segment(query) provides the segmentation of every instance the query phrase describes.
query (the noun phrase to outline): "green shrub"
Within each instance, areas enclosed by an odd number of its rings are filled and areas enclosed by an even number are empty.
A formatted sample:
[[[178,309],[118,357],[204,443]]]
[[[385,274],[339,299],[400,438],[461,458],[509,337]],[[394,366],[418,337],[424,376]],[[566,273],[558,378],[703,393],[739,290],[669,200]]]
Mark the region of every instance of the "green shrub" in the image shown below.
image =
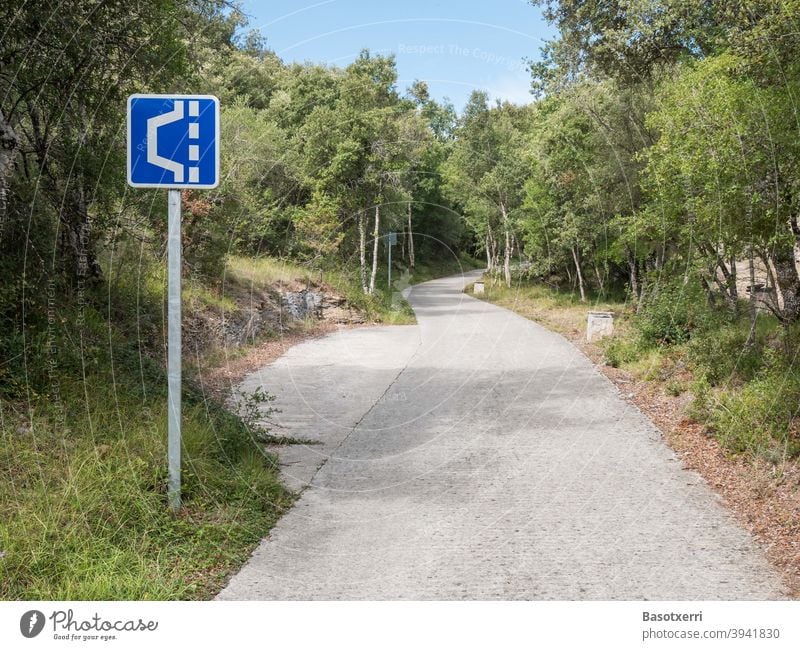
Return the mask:
[[[689,388],[693,398],[688,408],[687,415],[693,420],[697,422],[707,422],[709,418],[709,405],[711,397],[711,385],[706,376],[702,374],[694,378]]]
[[[797,415],[800,403],[800,373],[769,370],[740,389],[721,392],[710,404],[709,422],[716,436],[725,447],[736,452],[743,452],[764,457],[773,457],[776,449],[790,456],[800,454],[800,442],[792,430],[792,422]]]
[[[762,345],[746,346],[747,336],[746,328],[728,325],[701,333],[691,339],[687,348],[689,360],[694,368],[704,373],[711,384],[715,385],[735,376],[746,381],[755,377],[763,364]]]
[[[643,342],[649,345],[671,345],[687,343],[694,331],[709,327],[713,316],[700,289],[692,281],[686,285],[679,283],[661,282],[652,286],[635,320],[639,334]]]
[[[166,499],[166,383],[163,365],[142,352],[142,342],[122,336],[116,322],[104,321],[90,302],[80,313],[65,300],[58,308],[51,333],[28,330],[25,338],[5,336],[0,349],[12,354],[0,378],[0,547],[0,599],[139,599],[202,598],[212,596],[227,573],[240,564],[293,498],[279,483],[275,458],[261,453],[250,426],[208,397],[187,375],[183,395],[183,510],[177,518],[168,511]]]
[[[682,381],[675,379],[669,379],[665,384],[665,390],[667,394],[671,396],[676,397],[680,396],[686,389],[686,385]]]
[[[625,364],[632,363],[640,359],[644,351],[637,340],[629,338],[617,337],[612,337],[604,340],[603,346],[606,362],[612,367],[617,368]]]

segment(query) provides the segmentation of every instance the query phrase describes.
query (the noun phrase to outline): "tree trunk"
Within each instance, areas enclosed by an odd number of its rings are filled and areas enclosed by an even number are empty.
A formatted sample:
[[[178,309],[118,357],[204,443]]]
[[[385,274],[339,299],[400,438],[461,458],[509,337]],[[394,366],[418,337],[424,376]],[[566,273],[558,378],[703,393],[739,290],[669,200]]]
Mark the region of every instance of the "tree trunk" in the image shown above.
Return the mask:
[[[751,347],[755,344],[755,339],[757,316],[755,271],[754,254],[753,246],[749,246],[749,272],[750,290],[749,303],[751,323],[747,339],[745,345],[747,347]]]
[[[604,283],[602,275],[595,259],[593,263],[594,270],[598,284],[598,288],[601,295],[605,294],[604,293]]]
[[[639,280],[638,275],[638,264],[636,259],[630,250],[626,248],[627,260],[629,275],[629,280],[632,298],[634,304],[635,312],[638,313],[640,309]]]
[[[415,267],[415,255],[413,234],[412,219],[412,206],[410,201],[408,204],[408,240],[409,262],[411,270]]]
[[[494,269],[495,264],[494,247],[495,246],[494,241],[493,232],[492,234],[491,226],[487,224],[486,242],[487,260],[487,271],[491,273]]]
[[[511,288],[512,284],[510,267],[511,257],[511,253],[510,236],[508,230],[506,230],[505,235],[504,265],[504,275],[506,287]]]
[[[737,275],[737,268],[735,256],[731,256],[729,261],[730,277],[729,281],[730,285],[730,290],[731,296],[738,309],[738,298]]]
[[[700,277],[700,281],[705,293],[708,306],[711,308],[714,308],[716,303],[715,295],[710,285],[705,277],[702,274]]]
[[[714,258],[714,265],[711,269],[712,276],[728,306],[729,310],[733,313],[736,313],[738,308],[738,297],[736,285],[735,262],[732,271],[729,267],[720,253],[718,248],[700,245],[701,250],[707,255]],[[717,268],[723,277],[724,282],[720,280]]]
[[[571,247],[572,256],[574,261],[579,289],[581,298],[581,302],[586,302],[586,297],[584,283],[580,263],[579,253],[576,246]]]
[[[507,288],[511,288],[512,284],[511,279],[511,272],[510,268],[511,264],[511,252],[510,231],[508,221],[508,216],[504,204],[500,202],[500,207],[502,216],[505,239],[504,248],[504,266],[503,266],[505,282]]]
[[[368,289],[366,275],[366,215],[363,211],[359,216],[358,220],[359,238],[360,268],[360,276],[363,293],[368,294]]]
[[[777,289],[782,299],[781,318],[784,324],[794,322],[800,314],[800,282],[794,258],[794,250],[789,251],[781,251],[773,259]]]
[[[375,289],[378,261],[380,218],[380,207],[376,204],[375,211],[373,253],[371,276],[368,294],[374,294]]]
[[[779,310],[782,305],[782,298],[779,292],[776,279],[773,262],[767,251],[761,250],[761,248],[758,252],[759,257],[767,270],[767,285],[775,305]]]
[[[11,174],[16,153],[19,143],[19,139],[9,123],[6,120],[1,110],[0,113],[0,219],[3,219],[6,209],[7,183],[7,179]]]

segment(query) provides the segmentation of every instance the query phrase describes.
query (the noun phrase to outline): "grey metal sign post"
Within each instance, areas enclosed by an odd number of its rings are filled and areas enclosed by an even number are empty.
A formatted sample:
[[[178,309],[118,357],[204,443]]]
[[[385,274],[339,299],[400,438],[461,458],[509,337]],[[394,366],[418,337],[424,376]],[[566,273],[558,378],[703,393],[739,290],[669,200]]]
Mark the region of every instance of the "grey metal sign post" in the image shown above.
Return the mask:
[[[168,194],[168,347],[167,373],[168,377],[168,499],[170,508],[177,512],[181,506],[181,393],[182,375],[181,352],[182,348],[181,331],[181,268],[182,264],[181,217],[181,190],[169,189]]]
[[[181,269],[182,265],[181,212],[181,189],[209,189],[217,186],[219,179],[220,148],[219,143],[219,102],[216,97],[204,95],[131,95],[128,100],[128,153],[127,160],[128,184],[135,187],[168,189],[168,231],[167,348],[168,410],[167,418],[168,504],[173,513],[181,509],[181,388],[182,382],[181,343]]]

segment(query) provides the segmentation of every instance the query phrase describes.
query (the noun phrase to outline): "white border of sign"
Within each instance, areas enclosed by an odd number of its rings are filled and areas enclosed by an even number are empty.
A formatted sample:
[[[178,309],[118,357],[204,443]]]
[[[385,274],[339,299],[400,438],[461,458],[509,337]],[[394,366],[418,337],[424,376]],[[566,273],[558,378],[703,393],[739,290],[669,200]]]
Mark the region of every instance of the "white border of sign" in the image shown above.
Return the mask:
[[[219,185],[220,177],[220,154],[221,148],[220,135],[220,101],[215,95],[162,94],[141,94],[137,93],[129,96],[127,100],[127,113],[126,156],[127,182],[129,186],[137,188],[186,189],[214,189]],[[216,141],[215,154],[215,183],[211,184],[167,183],[156,184],[148,183],[134,183],[131,179],[132,146],[131,139],[131,102],[135,99],[160,99],[196,100],[200,99],[213,101],[215,105],[215,137]]]

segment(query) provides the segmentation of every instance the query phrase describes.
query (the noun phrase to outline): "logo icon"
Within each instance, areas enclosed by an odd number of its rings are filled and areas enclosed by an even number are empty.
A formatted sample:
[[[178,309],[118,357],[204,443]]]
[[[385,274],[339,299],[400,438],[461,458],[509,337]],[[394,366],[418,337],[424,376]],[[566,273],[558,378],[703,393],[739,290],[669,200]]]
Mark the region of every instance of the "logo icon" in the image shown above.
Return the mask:
[[[34,638],[41,632],[45,624],[45,617],[43,613],[37,610],[31,610],[24,613],[20,620],[20,632],[27,638]]]
[[[209,189],[217,186],[219,179],[219,104],[217,97],[204,95],[139,95],[131,95],[128,100],[128,183],[135,187],[186,188]]]

